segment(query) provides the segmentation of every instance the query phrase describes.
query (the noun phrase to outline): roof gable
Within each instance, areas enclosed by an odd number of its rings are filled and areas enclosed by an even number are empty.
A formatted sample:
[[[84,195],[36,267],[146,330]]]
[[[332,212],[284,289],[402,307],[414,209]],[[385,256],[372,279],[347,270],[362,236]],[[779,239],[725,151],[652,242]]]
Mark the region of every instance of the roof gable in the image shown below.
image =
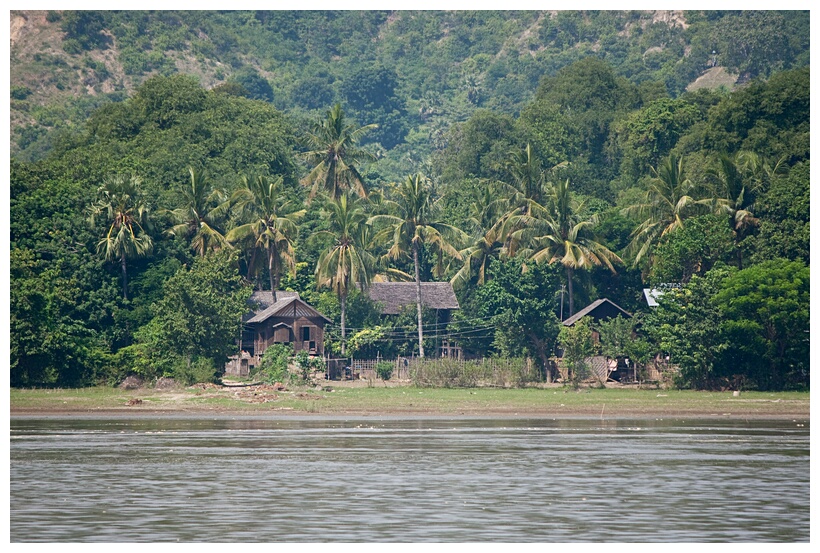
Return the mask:
[[[571,326],[585,316],[589,316],[596,320],[613,318],[619,315],[622,315],[630,319],[632,315],[610,300],[603,298],[592,303],[563,322],[563,326]]]
[[[372,283],[366,291],[372,301],[381,304],[381,313],[386,314],[398,314],[404,306],[416,304],[416,282],[382,282],[380,283]],[[422,282],[421,287],[421,297],[423,306],[433,309],[456,309],[460,308],[451,284],[447,282]]]
[[[296,292],[283,292],[277,291],[277,302],[271,303],[273,297],[270,291],[253,294],[250,300],[256,300],[256,304],[260,306],[246,322],[246,324],[251,324],[260,323],[272,317],[281,317],[293,319],[303,317],[320,317],[331,323],[331,320],[314,308],[302,300]]]

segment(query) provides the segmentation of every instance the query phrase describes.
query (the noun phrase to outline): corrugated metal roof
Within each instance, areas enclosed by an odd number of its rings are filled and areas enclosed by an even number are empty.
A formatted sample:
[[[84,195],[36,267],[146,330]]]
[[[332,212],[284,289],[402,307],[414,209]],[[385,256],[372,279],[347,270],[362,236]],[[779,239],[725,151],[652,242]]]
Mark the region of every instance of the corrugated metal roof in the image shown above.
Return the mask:
[[[273,316],[293,318],[306,317],[320,317],[325,319],[326,321],[331,322],[328,318],[299,298],[297,293],[290,293],[294,294],[279,300],[265,309],[256,312],[254,316],[245,322],[248,324],[261,323]],[[280,298],[280,292],[277,292],[277,298]]]
[[[610,300],[606,298],[597,300],[564,321],[563,322],[563,326],[570,326],[572,325],[583,317],[588,315],[597,308],[603,304],[608,303],[622,313],[628,318],[632,318],[632,315]]]
[[[653,289],[643,289],[643,292],[648,305],[648,306],[652,307],[656,307],[659,305],[657,300],[664,292],[663,290]]]

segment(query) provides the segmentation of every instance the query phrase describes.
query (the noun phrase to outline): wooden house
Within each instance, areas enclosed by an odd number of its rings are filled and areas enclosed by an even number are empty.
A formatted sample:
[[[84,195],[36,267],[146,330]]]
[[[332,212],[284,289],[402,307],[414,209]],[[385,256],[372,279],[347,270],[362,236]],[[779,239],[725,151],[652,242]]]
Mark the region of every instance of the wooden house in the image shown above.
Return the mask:
[[[226,367],[226,373],[239,376],[247,376],[251,367],[256,366],[267,348],[276,343],[292,346],[295,352],[306,351],[313,355],[324,355],[324,326],[332,321],[301,299],[297,292],[277,291],[275,297],[271,291],[257,291],[250,297],[251,311],[243,317],[243,330],[239,344],[240,354],[233,357]]]
[[[368,294],[371,300],[380,305],[382,314],[399,314],[406,306],[416,306],[416,284],[412,282],[373,282],[368,289]],[[451,310],[456,310],[460,308],[451,284],[447,282],[421,282],[421,295],[422,305],[428,308],[439,311],[446,311],[448,318]]]
[[[275,301],[270,291],[254,292],[250,300],[258,306],[244,323],[245,329],[239,349],[247,351],[253,356],[261,356],[267,347],[276,343],[292,345],[296,352],[302,351],[322,355],[324,351],[324,327],[330,320],[299,297],[298,293],[277,291]]]
[[[370,285],[367,292],[371,300],[379,306],[382,315],[395,315],[408,308],[415,312],[416,306],[416,282],[375,282]],[[438,328],[443,331],[450,320],[451,311],[460,308],[452,286],[449,282],[421,282],[421,298],[423,307],[436,311],[436,322],[442,324]],[[446,341],[439,348],[440,356],[461,359],[463,354],[461,347]]]

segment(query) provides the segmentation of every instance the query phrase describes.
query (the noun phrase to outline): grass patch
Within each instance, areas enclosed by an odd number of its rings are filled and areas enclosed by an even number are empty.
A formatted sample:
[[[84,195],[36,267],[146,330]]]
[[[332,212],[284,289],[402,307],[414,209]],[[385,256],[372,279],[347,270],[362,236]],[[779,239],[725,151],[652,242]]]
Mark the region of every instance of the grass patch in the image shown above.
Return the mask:
[[[270,412],[283,411],[308,414],[433,415],[604,416],[655,416],[670,415],[693,416],[809,416],[810,394],[806,392],[743,392],[740,397],[734,397],[731,392],[708,392],[684,390],[606,389],[527,388],[523,389],[382,387],[333,388],[331,383],[332,391],[309,388],[275,392],[264,388],[238,390],[218,387],[169,390],[144,389],[128,390],[102,387],[75,389],[11,389],[10,396],[12,413],[57,413],[106,411],[113,410],[131,413],[165,411],[217,411]]]

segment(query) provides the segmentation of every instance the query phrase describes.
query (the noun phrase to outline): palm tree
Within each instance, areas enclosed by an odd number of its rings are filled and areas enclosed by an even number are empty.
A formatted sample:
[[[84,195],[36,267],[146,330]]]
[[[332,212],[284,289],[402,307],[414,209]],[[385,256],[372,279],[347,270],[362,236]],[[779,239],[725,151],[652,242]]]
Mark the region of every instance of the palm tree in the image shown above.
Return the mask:
[[[100,199],[89,207],[91,225],[94,226],[98,219],[104,219],[108,226],[106,234],[97,244],[97,253],[109,261],[119,260],[122,273],[123,299],[128,299],[128,284],[126,260],[149,255],[153,247],[153,242],[147,231],[149,224],[149,210],[140,190],[141,181],[135,175],[128,178],[119,175],[108,179],[99,187]]]
[[[303,184],[311,187],[310,198],[314,197],[320,190],[324,190],[332,199],[338,199],[346,189],[354,190],[360,197],[367,197],[368,191],[365,183],[356,166],[363,161],[370,161],[376,159],[373,155],[358,147],[358,142],[367,131],[378,127],[372,124],[357,128],[353,125],[346,124],[341,107],[338,103],[326,113],[326,118],[318,121],[311,132],[307,134],[305,139],[310,149],[303,154],[308,163],[313,167],[307,176],[302,179]]]
[[[627,216],[634,216],[643,220],[632,234],[632,240],[627,250],[635,253],[634,266],[638,265],[641,260],[659,240],[675,229],[683,227],[684,219],[708,208],[711,202],[709,198],[695,198],[696,187],[692,181],[686,177],[682,159],[671,153],[657,169],[651,168],[653,175],[643,202],[623,209],[622,213]]]
[[[708,173],[713,186],[713,209],[716,213],[728,215],[735,242],[735,249],[737,253],[738,267],[742,269],[743,261],[741,243],[752,228],[758,226],[759,221],[753,214],[756,196],[765,188],[771,177],[784,172],[783,157],[772,168],[759,156],[753,152],[741,151],[733,156],[724,153],[719,156],[716,167],[712,168]]]
[[[500,257],[504,251],[503,228],[504,219],[498,217],[499,211],[507,206],[507,202],[502,199],[493,186],[486,186],[476,194],[474,201],[470,205],[470,215],[467,221],[473,232],[469,237],[470,243],[466,248],[460,251],[463,261],[461,268],[454,274],[450,281],[454,288],[459,289],[471,281],[474,267],[478,285],[482,285],[486,282],[487,269],[492,259]]]
[[[190,247],[195,250],[199,256],[204,257],[207,251],[217,250],[223,247],[231,247],[218,227],[219,221],[225,217],[230,207],[223,192],[212,188],[209,182],[205,171],[189,166],[190,185],[181,187],[182,206],[170,212],[177,224],[171,228],[168,232],[179,237],[190,237]]]
[[[330,229],[316,234],[326,234],[333,237],[334,242],[319,258],[315,272],[317,287],[328,286],[334,291],[339,299],[341,311],[342,356],[346,354],[346,305],[351,286],[360,285],[364,288],[369,286],[374,270],[375,263],[372,255],[366,249],[369,227],[363,201],[348,192],[343,194],[337,199],[328,200],[325,210]]]
[[[293,243],[298,231],[296,221],[306,212],[294,202],[285,199],[282,176],[274,178],[262,175],[251,178],[247,176],[242,177],[243,185],[232,196],[231,201],[239,221],[243,222],[228,233],[227,240],[232,243],[249,242],[252,253],[248,268],[248,277],[259,272],[261,268],[258,262],[257,252],[262,252],[266,257],[271,291],[275,301],[283,267],[294,273],[296,264]]]
[[[554,166],[547,171],[543,169],[540,162],[534,155],[530,143],[524,149],[511,151],[502,166],[508,176],[508,181],[504,183],[508,190],[507,211],[497,223],[498,227],[497,233],[504,244],[504,250],[507,255],[514,256],[519,246],[517,239],[522,235],[516,231],[522,230],[525,225],[524,221],[532,217],[532,204],[542,204],[550,192],[552,185],[547,179],[548,174],[555,176],[558,169],[565,167],[569,163],[563,162]]]
[[[543,205],[531,200],[528,211],[531,215],[521,217],[522,229],[514,232],[520,235],[517,239],[527,246],[521,251],[536,263],[545,262],[549,264],[559,262],[565,267],[569,297],[569,316],[574,314],[573,278],[575,270],[586,270],[596,266],[605,266],[615,273],[613,262],[623,262],[618,256],[594,238],[592,228],[597,222],[595,216],[583,219],[578,215],[583,209],[583,204],[575,201],[570,192],[570,184],[568,179],[546,187],[545,201]]]
[[[414,267],[414,278],[416,285],[416,295],[418,326],[419,356],[424,358],[422,319],[421,284],[419,259],[421,248],[426,245],[441,255],[446,254],[461,260],[461,255],[451,243],[452,239],[461,240],[467,237],[462,231],[437,219],[436,204],[432,201],[429,180],[421,173],[407,177],[397,190],[397,201],[390,202],[392,214],[376,215],[370,218],[371,223],[382,222],[388,225],[379,233],[378,238],[387,238],[392,244],[385,257],[394,260],[406,255],[412,255]]]
[[[524,149],[512,151],[503,166],[510,178],[509,184],[512,193],[511,204],[516,207],[526,205],[526,200],[542,201],[542,193],[544,188],[545,176],[541,165],[533,154],[531,146],[529,142]]]

